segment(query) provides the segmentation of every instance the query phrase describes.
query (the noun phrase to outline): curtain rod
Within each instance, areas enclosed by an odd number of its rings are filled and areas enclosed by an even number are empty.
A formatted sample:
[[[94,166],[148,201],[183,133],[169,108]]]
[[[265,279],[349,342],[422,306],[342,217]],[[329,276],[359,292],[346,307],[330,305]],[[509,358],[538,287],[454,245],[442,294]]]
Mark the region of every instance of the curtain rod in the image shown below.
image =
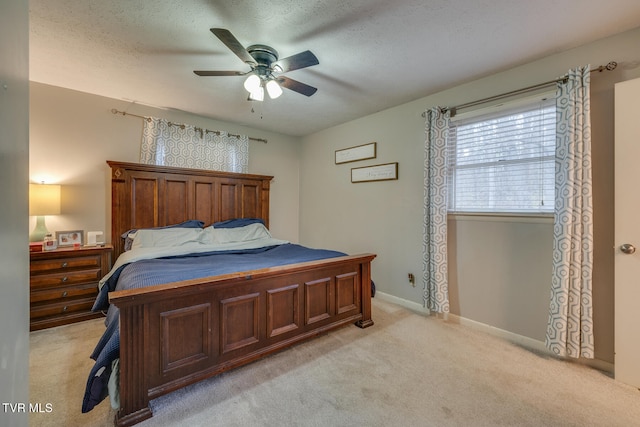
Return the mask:
[[[120,114],[123,116],[129,115],[130,116],[148,120],[150,119],[150,117],[133,114],[118,110],[114,108],[110,110],[114,114]],[[194,127],[196,131],[200,131],[202,137],[202,132],[209,133],[214,133],[220,136],[221,131],[214,130],[204,129],[198,127]],[[248,137],[248,139],[253,141],[260,142],[267,144],[269,142],[265,139],[261,138]],[[184,124],[170,123],[168,124],[179,126],[183,128],[186,126]],[[236,137],[240,137],[242,135],[228,133],[228,135]]]
[[[444,107],[440,110],[444,111],[442,112],[451,111],[451,117],[455,116],[458,109],[466,108],[504,98],[515,95],[529,92],[549,86],[553,85],[559,82],[566,82],[568,77],[565,76],[560,78],[523,88],[493,96],[451,107]],[[609,71],[614,70],[617,66],[617,62],[611,60],[608,64],[600,66],[590,71],[595,72]],[[422,117],[426,117],[426,112],[422,112]]]

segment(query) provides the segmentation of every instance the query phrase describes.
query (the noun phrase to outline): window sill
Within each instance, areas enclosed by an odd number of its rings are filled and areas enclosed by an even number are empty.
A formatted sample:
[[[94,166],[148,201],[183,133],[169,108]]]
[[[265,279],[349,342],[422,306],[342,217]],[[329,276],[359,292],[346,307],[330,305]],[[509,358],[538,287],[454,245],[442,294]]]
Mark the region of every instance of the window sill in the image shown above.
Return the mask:
[[[538,214],[532,213],[523,214],[515,213],[459,213],[452,212],[448,213],[448,220],[463,221],[498,222],[510,222],[533,223],[544,223],[553,224],[554,215],[550,213],[542,213]]]

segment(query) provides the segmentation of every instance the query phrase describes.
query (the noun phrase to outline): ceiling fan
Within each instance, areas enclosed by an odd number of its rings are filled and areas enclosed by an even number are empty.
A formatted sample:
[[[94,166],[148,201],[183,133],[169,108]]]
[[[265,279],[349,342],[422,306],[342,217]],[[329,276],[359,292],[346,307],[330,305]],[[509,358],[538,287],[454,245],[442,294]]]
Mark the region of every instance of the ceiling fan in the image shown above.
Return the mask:
[[[279,74],[319,64],[318,60],[314,54],[308,50],[286,58],[279,59],[277,51],[270,46],[259,44],[252,45],[246,48],[236,39],[230,31],[220,28],[211,28],[210,31],[216,36],[237,56],[244,62],[250,66],[251,70],[246,72],[238,71],[193,71],[197,76],[240,76],[249,75],[244,84],[245,89],[249,92],[248,100],[260,101],[264,99],[264,88],[273,100],[282,94],[283,87],[307,96],[311,96],[318,90],[316,88]]]

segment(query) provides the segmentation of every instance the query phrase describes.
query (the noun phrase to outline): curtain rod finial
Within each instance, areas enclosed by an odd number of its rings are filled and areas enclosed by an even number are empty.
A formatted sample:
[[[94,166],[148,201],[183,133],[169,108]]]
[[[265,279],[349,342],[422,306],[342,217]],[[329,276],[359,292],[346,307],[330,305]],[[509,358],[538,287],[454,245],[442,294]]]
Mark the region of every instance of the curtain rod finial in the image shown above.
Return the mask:
[[[617,63],[616,61],[611,61],[605,65],[602,65],[598,67],[593,70],[594,71],[602,72],[606,70],[607,71],[611,71],[616,69],[618,64]]]

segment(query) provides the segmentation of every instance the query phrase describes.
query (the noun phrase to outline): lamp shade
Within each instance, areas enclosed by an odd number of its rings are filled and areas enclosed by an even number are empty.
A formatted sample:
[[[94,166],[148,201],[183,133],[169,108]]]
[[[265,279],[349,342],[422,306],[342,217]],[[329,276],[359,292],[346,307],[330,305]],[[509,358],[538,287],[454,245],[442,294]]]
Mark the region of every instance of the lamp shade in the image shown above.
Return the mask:
[[[34,216],[59,215],[61,210],[60,206],[61,204],[61,185],[35,184],[30,184],[29,191],[29,215]]]
[[[251,74],[245,81],[244,86],[247,91],[251,93],[255,91],[260,87],[261,87],[261,79],[255,74]]]
[[[282,90],[279,84],[275,80],[271,80],[267,82],[266,87],[268,93],[271,99],[273,99],[277,98],[282,94]]]
[[[255,91],[250,92],[249,99],[251,101],[263,101],[264,97],[264,89],[260,86],[253,90]]]

